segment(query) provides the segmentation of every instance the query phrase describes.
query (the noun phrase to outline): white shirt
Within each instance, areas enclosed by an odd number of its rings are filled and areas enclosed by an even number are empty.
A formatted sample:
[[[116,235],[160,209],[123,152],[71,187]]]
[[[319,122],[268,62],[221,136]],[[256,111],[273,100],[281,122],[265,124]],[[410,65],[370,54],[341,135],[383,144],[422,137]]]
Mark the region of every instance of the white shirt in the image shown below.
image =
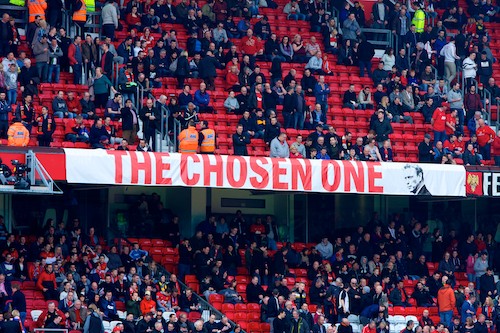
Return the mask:
[[[456,47],[455,43],[449,42],[451,43],[447,43],[442,49],[440,53],[441,56],[444,56],[444,62],[449,62],[454,63],[456,59],[460,59],[459,58],[456,54]]]
[[[477,65],[470,57],[466,57],[468,58],[465,58],[462,65],[463,67],[463,74],[465,78],[472,78],[476,77]]]

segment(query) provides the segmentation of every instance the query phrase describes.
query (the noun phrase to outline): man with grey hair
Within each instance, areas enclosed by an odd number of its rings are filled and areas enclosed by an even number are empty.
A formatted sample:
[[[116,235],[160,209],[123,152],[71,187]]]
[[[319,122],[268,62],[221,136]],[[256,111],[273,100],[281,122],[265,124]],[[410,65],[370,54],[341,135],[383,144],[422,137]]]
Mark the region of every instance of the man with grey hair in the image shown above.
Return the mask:
[[[300,316],[300,312],[298,310],[294,310],[292,314],[292,319],[290,325],[290,333],[309,333],[309,326],[306,320]]]

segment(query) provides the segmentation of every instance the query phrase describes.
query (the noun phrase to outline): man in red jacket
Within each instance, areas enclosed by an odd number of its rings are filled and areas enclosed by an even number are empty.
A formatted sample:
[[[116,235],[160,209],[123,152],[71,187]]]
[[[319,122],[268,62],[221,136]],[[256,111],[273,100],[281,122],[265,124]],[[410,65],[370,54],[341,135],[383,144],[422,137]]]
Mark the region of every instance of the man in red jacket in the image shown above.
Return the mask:
[[[480,151],[484,160],[491,160],[491,144],[495,138],[495,132],[490,127],[486,125],[484,119],[480,119],[478,122],[479,126],[476,130],[477,140],[479,145]]]
[[[71,43],[68,49],[68,54],[69,62],[73,69],[74,80],[74,84],[81,84],[81,80],[83,75],[82,70],[83,61],[81,43],[81,36],[76,36],[73,43]]]
[[[66,318],[64,313],[60,310],[56,308],[56,306],[55,302],[49,302],[47,310],[44,310],[40,315],[37,320],[35,324],[36,328],[41,328],[49,326],[53,322],[56,317],[60,317],[64,319]]]
[[[45,300],[57,300],[58,298],[57,285],[55,275],[53,271],[53,266],[49,264],[45,269],[40,275],[37,282],[37,288],[43,291]]]

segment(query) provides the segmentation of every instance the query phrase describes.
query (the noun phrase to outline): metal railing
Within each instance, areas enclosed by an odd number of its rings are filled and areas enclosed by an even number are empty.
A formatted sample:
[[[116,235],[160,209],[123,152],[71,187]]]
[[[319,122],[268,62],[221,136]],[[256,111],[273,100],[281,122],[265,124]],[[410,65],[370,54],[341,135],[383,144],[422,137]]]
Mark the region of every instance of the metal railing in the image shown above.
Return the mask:
[[[500,100],[496,100],[497,112],[496,124],[497,128],[497,130],[500,125]]]
[[[156,143],[157,144],[156,151],[161,152],[176,152],[178,145],[177,138],[180,133],[181,127],[181,123],[174,118],[173,124],[173,128],[169,128],[169,124],[168,119],[170,115],[170,111],[167,106],[162,105],[160,110],[161,112],[160,130],[157,129],[156,134],[157,138]],[[170,138],[170,132],[172,132],[172,138]],[[156,104],[156,98],[155,101]]]
[[[464,97],[467,91],[466,90],[466,85],[467,81],[462,71],[461,84],[461,89]],[[471,79],[472,83],[472,85],[470,86],[474,85],[476,89],[476,92],[478,92],[478,83],[476,79],[475,78]],[[467,88],[471,88],[469,87],[467,87]]]
[[[101,26],[102,25],[101,18],[101,14],[100,10],[95,12],[87,12],[87,20],[84,26],[84,27],[87,33],[88,32],[95,33],[100,35],[101,31],[102,31]]]
[[[489,90],[485,89],[483,89],[483,106],[485,110],[485,116],[484,114],[485,119],[488,123],[492,125],[491,103],[491,94]]]
[[[430,65],[431,69],[434,74],[435,77],[434,78],[437,83],[438,80],[438,72],[437,68],[432,65]]]
[[[23,29],[27,30],[27,28],[29,21],[29,13],[26,7],[21,6],[9,5],[0,5],[0,12],[3,13],[9,13],[9,15],[15,18],[16,26]]]
[[[361,28],[361,32],[372,45],[376,48],[381,48],[385,49],[388,47],[394,48],[393,34],[392,34],[391,30],[385,29],[363,28]]]
[[[207,322],[209,314],[214,314],[219,321],[225,315],[210,304],[205,298],[200,296],[196,291],[193,291],[193,295],[194,295],[200,307],[199,309],[202,315],[202,319]],[[172,273],[167,270],[161,263],[156,262],[159,271],[161,275],[165,275],[169,281]],[[118,239],[118,247],[121,248],[122,244],[122,240],[126,241],[130,246],[132,243],[128,238],[123,235],[116,238],[115,240]],[[178,280],[177,280],[182,290],[183,291],[190,287],[183,282]],[[149,263],[153,261],[152,257],[148,256],[145,262]],[[235,327],[236,323],[228,318],[229,323]]]
[[[40,332],[41,333],[50,333],[55,332],[68,333],[69,330],[68,329],[64,329],[46,328],[36,328],[32,330],[34,331],[32,332],[36,333]]]

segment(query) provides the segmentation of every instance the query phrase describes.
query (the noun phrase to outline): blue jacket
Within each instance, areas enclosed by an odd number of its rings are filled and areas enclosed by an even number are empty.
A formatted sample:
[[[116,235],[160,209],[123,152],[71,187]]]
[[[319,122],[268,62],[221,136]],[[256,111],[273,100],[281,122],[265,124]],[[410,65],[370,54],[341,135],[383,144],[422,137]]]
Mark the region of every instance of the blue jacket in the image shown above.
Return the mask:
[[[461,309],[461,320],[462,324],[465,324],[466,320],[468,317],[472,317],[472,315],[471,313],[467,313],[467,311],[472,311],[474,314],[476,311],[474,307],[469,301],[465,301],[462,306]]]
[[[148,252],[140,249],[136,250],[135,249],[131,251],[129,255],[133,260],[137,260],[143,257],[148,255]]]
[[[0,101],[0,121],[8,121],[8,115],[11,111],[12,113],[12,108],[7,101],[3,100],[5,101]]]
[[[471,134],[475,134],[476,132],[476,122],[474,117],[470,119],[467,124],[467,128],[468,128]]]
[[[328,99],[328,95],[330,94],[330,89],[328,85],[328,84],[325,83],[325,89],[322,89],[322,88],[319,82],[315,86],[314,91],[314,95],[316,99],[316,103],[326,103]]]
[[[199,90],[197,90],[194,95],[194,104],[197,106],[208,106],[210,102],[210,96],[208,93],[208,92],[203,93]]]
[[[104,299],[101,300],[101,303],[103,311],[105,317],[110,318],[116,315],[117,315],[117,310],[115,302],[113,300],[109,301],[104,298]]]

